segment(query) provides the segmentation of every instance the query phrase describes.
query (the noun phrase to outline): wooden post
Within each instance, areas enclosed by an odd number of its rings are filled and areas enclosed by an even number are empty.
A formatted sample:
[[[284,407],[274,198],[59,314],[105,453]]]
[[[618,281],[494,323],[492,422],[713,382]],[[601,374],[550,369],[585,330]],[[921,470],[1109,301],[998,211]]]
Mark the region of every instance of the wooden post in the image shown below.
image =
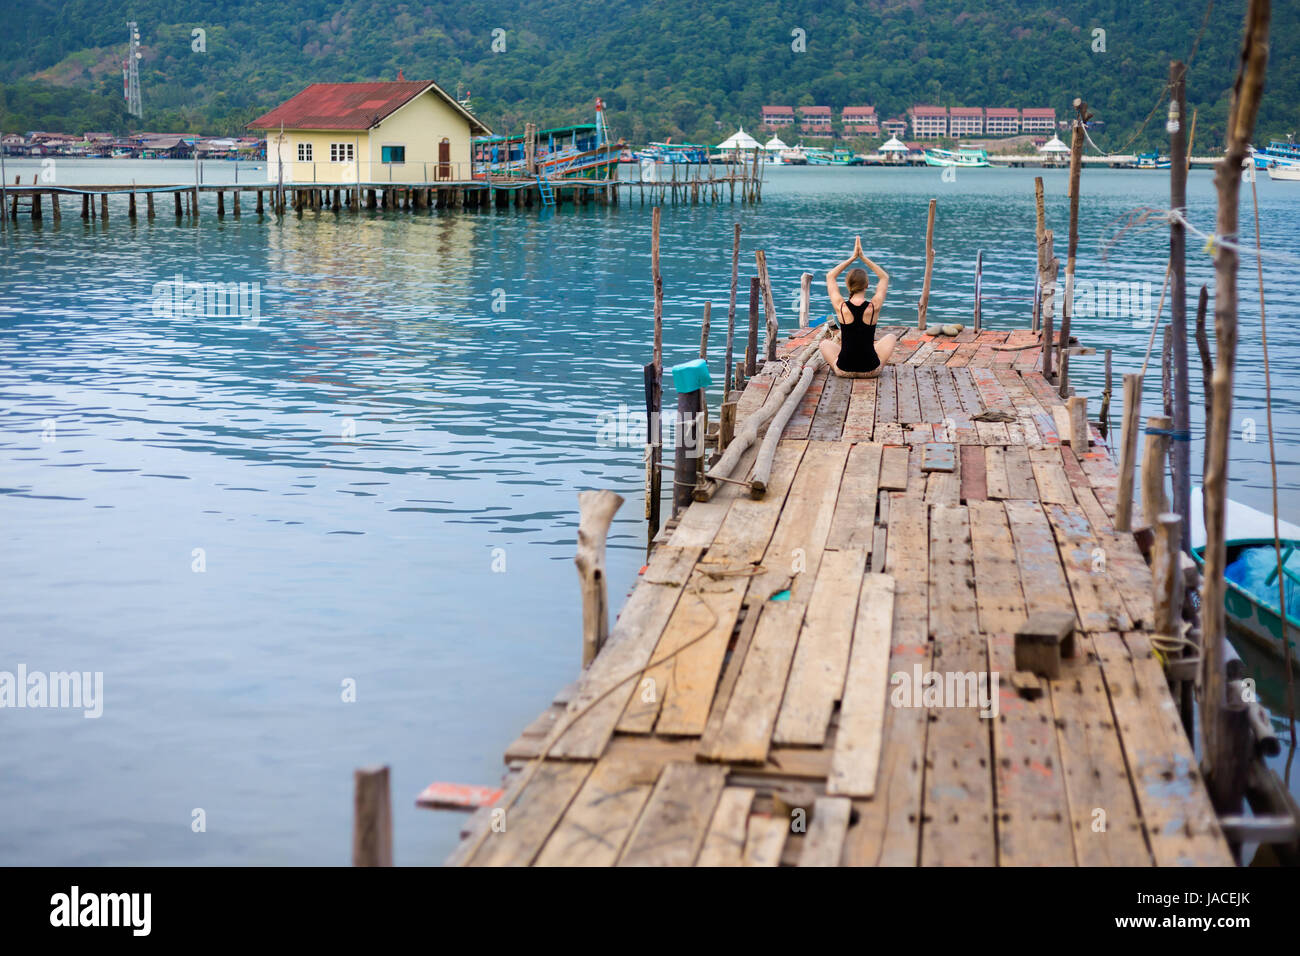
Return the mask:
[[[1088,400],[1086,396],[1073,396],[1068,398],[1066,404],[1070,421],[1070,430],[1069,441],[1075,454],[1081,456],[1088,452],[1090,431],[1087,415]]]
[[[661,509],[661,494],[662,428],[661,419],[662,397],[662,381],[660,368],[653,361],[643,366],[643,373],[647,422],[647,434],[645,452],[645,488],[646,498],[645,515],[648,523],[647,554],[660,527]]]
[[[1138,373],[1125,373],[1123,383],[1123,396],[1120,463],[1119,468],[1115,523],[1116,530],[1122,532],[1132,532],[1132,513],[1134,470],[1137,454],[1139,425],[1141,410],[1142,376]]]
[[[738,390],[743,389],[745,382],[745,362],[742,360],[735,362],[734,374],[732,379],[733,389]]]
[[[90,194],[86,193],[82,193],[82,201],[81,218],[88,221],[90,218]],[[179,214],[179,200],[178,202],[178,216]]]
[[[1164,415],[1172,419],[1174,402],[1173,391],[1173,378],[1172,327],[1170,323],[1166,323],[1162,330],[1161,367],[1162,406]]]
[[[154,220],[155,216],[155,201],[153,192],[150,191],[145,194],[146,198],[146,210],[147,220],[150,221]]]
[[[56,191],[51,193],[51,198],[52,210],[54,222],[59,223],[61,220],[61,213],[59,197],[59,193]]]
[[[728,398],[735,383],[733,376],[733,356],[738,279],[738,269],[741,226],[738,222],[733,225],[732,266],[728,315],[724,378],[724,400]]]
[[[1147,419],[1146,438],[1141,472],[1142,526],[1154,528],[1158,515],[1169,509],[1165,490],[1165,478],[1169,446],[1169,432],[1173,423],[1170,418],[1163,416],[1154,416]]]
[[[718,448],[719,452],[724,452],[734,436],[737,402],[729,400],[722,402],[720,412],[719,437]]]
[[[756,250],[756,265],[761,284],[766,320],[766,330],[764,348],[765,361],[774,361],[776,357],[778,330],[777,318],[766,261],[764,250]]]
[[[1230,242],[1215,245],[1215,333],[1217,353],[1213,377],[1213,406],[1209,423],[1206,471],[1204,479],[1206,542],[1201,608],[1203,629],[1203,672],[1202,724],[1205,736],[1202,751],[1212,800],[1220,813],[1235,812],[1240,805],[1240,791],[1229,731],[1224,667],[1226,632],[1224,600],[1226,556],[1225,522],[1228,482],[1229,447],[1237,337],[1237,288],[1238,252]],[[1248,0],[1244,37],[1227,126],[1227,149],[1214,177],[1219,198],[1215,236],[1237,236],[1241,173],[1247,146],[1254,133],[1266,68],[1270,11],[1269,0]]]
[[[264,213],[264,197],[263,190],[258,189],[256,192],[255,211],[257,215],[262,216]]]
[[[929,203],[926,239],[926,262],[922,292],[918,305],[918,315],[917,326],[920,331],[925,331],[926,327],[928,303],[934,257],[933,242],[933,234],[937,200],[932,198]]]
[[[233,217],[237,219],[240,218],[241,211],[240,200],[240,191],[236,188],[233,192]]]
[[[393,834],[389,771],[387,766],[357,769],[354,773],[354,819],[352,865],[360,867],[391,867],[393,863]]]
[[[219,219],[224,218],[225,213],[224,190],[217,190],[217,215]]]
[[[173,192],[175,211],[175,216],[179,219],[183,217],[182,200],[180,192]]]
[[[652,211],[652,236],[651,263],[654,301],[653,324],[653,360],[657,368],[662,369],[662,335],[663,305],[663,286],[660,268],[660,234],[661,208],[657,205]]]
[[[705,301],[701,331],[699,357],[707,362],[708,342],[711,325],[711,301]]]
[[[1053,336],[1056,281],[1059,270],[1059,261],[1054,255],[1054,232],[1046,229],[1042,248],[1044,259],[1044,270],[1040,278],[1042,304],[1040,310],[1040,319],[1043,331],[1043,377],[1050,382],[1053,381]]]
[[[704,449],[702,423],[703,388],[677,394],[677,424],[673,486],[673,515],[689,505],[692,499]]]
[[[1112,350],[1108,348],[1104,352],[1105,362],[1105,376],[1099,420],[1102,436],[1106,438],[1109,427],[1109,412],[1112,393]]]
[[[1185,228],[1180,220],[1171,220],[1170,242],[1171,280],[1171,323],[1173,331],[1173,442],[1172,447],[1173,511],[1180,516],[1182,523],[1181,539],[1184,550],[1190,550],[1190,499],[1191,487],[1190,464],[1190,407],[1186,304],[1187,295],[1186,282]],[[1187,137],[1184,126],[1186,107],[1186,65],[1174,60],[1170,66],[1171,97],[1169,123],[1171,130],[1171,208],[1185,213],[1188,166]]]
[[[1044,244],[1046,234],[1044,189],[1042,177],[1038,175],[1035,179],[1036,241],[1037,258],[1035,299],[1032,326],[1032,330],[1036,332],[1041,328],[1041,284],[1045,269],[1044,257],[1045,253]]]
[[[105,222],[107,222],[109,217],[108,208],[108,194],[104,192],[101,196],[101,219]]]
[[[1154,521],[1155,534],[1151,567],[1153,577],[1154,599],[1154,631],[1159,635],[1178,637],[1182,634],[1181,594],[1184,586],[1180,558],[1182,553],[1180,543],[1181,520],[1177,514],[1165,512],[1159,514]]]
[[[807,271],[801,274],[801,289],[799,311],[799,328],[804,329],[809,328],[810,314],[810,294],[813,275]]]
[[[136,193],[133,190],[129,192],[128,217],[129,221],[136,221],[137,217]]]
[[[1208,440],[1208,423],[1212,420],[1213,402],[1212,378],[1213,374],[1213,359],[1210,350],[1206,327],[1206,317],[1208,302],[1208,287],[1203,284],[1199,292],[1195,333],[1201,365],[1205,410],[1205,417],[1207,424],[1207,438],[1203,450],[1203,462],[1202,475],[1205,476],[1205,464],[1208,460],[1209,445]]]
[[[611,491],[582,491],[578,494],[580,514],[575,561],[578,572],[582,597],[583,619],[582,667],[588,667],[605,644],[608,636],[608,602],[606,578],[606,542],[609,529],[615,514],[624,502],[623,497]]]
[[[977,250],[975,281],[973,323],[973,329],[976,334],[981,333],[982,289],[982,250]]]
[[[707,363],[708,357],[708,341],[711,324],[711,301],[705,301],[701,330],[700,351],[699,358]],[[708,411],[707,394],[701,389],[701,421],[699,437],[702,452],[704,438],[708,431],[709,418]],[[697,459],[697,464],[701,471],[705,456],[701,453]]]
[[[745,375],[746,379],[756,375],[757,369],[758,315],[760,293],[760,279],[756,276],[751,278],[749,305],[749,322],[747,343],[745,357]]]
[[[1061,317],[1059,372],[1060,383],[1059,396],[1066,399],[1069,395],[1069,355],[1071,315],[1073,310],[1074,278],[1078,243],[1079,187],[1085,128],[1085,124],[1091,117],[1084,100],[1076,98],[1073,104],[1076,114],[1072,129],[1069,188],[1070,214],[1064,297],[1061,306]]]

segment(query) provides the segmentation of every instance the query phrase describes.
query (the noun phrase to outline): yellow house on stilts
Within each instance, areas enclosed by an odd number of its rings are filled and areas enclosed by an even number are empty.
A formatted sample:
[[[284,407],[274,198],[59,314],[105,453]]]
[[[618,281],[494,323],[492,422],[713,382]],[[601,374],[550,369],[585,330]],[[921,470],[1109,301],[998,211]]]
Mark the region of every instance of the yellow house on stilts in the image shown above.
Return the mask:
[[[474,136],[492,135],[492,130],[434,82],[400,80],[392,82],[316,83],[247,125],[266,134],[268,182],[290,184],[322,184],[359,187],[371,184],[424,184],[472,181],[471,141]]]

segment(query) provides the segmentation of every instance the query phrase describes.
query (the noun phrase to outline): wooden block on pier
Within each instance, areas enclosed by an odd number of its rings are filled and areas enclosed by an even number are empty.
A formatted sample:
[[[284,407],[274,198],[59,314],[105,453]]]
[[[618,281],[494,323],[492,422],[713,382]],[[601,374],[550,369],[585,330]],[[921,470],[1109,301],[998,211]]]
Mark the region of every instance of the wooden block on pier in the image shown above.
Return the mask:
[[[908,469],[910,449],[907,445],[887,445],[883,447],[879,486],[881,491],[905,491],[908,483]]]
[[[921,468],[923,472],[954,472],[956,468],[956,449],[953,444],[945,442],[927,442],[922,447],[922,459]]]
[[[1074,615],[1055,612],[1032,614],[1015,633],[1015,666],[1018,671],[1026,671],[1052,679],[1060,678],[1062,658],[1072,658],[1075,652],[1074,632],[1075,622]]]

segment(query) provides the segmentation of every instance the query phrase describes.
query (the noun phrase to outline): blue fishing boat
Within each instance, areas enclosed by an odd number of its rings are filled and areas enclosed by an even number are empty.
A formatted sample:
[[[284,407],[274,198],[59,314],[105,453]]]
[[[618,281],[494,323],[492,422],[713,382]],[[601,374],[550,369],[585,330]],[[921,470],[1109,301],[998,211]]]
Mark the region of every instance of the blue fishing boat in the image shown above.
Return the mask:
[[[1156,152],[1147,152],[1139,155],[1133,162],[1129,164],[1129,168],[1142,169],[1167,169],[1171,167],[1171,160],[1167,157],[1162,157]]]
[[[987,151],[982,148],[963,146],[956,150],[950,150],[935,148],[926,149],[924,154],[926,165],[937,167],[950,167],[973,168],[988,167],[990,163]]]
[[[1300,167],[1300,146],[1292,141],[1273,141],[1264,150],[1251,149],[1251,157],[1257,169]]]
[[[500,135],[474,138],[472,148],[475,178],[494,176],[532,177],[536,175],[546,179],[616,179],[616,168],[624,143],[612,143],[605,123],[603,102],[599,98],[596,102],[596,122],[551,128],[538,131],[535,135],[534,173],[527,170],[527,136],[523,134],[507,136]]]

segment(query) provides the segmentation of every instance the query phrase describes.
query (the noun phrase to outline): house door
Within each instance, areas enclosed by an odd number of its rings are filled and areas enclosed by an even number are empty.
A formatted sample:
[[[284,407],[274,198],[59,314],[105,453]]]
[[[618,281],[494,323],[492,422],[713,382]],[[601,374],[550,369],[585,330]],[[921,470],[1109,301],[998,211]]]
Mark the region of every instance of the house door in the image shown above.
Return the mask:
[[[438,180],[451,180],[451,163],[450,158],[451,152],[449,139],[443,138],[439,144],[438,151],[438,169],[437,176]]]

